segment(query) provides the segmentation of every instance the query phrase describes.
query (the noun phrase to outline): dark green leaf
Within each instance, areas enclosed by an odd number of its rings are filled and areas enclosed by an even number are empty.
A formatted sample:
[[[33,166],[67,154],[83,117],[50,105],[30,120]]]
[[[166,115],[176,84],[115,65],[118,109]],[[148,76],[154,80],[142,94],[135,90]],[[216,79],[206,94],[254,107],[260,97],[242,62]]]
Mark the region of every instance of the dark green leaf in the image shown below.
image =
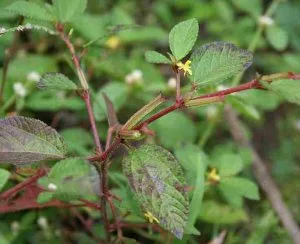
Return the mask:
[[[193,47],[197,38],[199,29],[197,20],[195,19],[192,19],[181,22],[173,27],[169,35],[169,42],[170,48],[173,54],[177,60],[180,60],[186,56],[190,51]]]
[[[16,116],[0,120],[0,162],[4,162],[16,164],[28,163],[53,159],[63,159],[65,152],[65,145],[62,138],[55,130],[38,120],[20,116]]]
[[[156,145],[144,145],[137,149],[131,149],[128,156],[123,161],[123,170],[128,179],[133,190],[136,194],[139,201],[143,206],[146,212],[149,211],[157,218],[162,226],[173,233],[176,237],[180,239],[182,238],[188,215],[188,198],[186,192],[184,191],[185,181],[181,167],[171,153],[164,149]]]
[[[193,81],[197,83],[202,85],[208,83],[220,82],[237,74],[242,71],[246,69],[251,65],[253,57],[251,53],[248,51],[241,49],[230,43],[222,42],[214,42],[202,46],[193,52],[191,59],[192,62],[191,65],[193,76]]]

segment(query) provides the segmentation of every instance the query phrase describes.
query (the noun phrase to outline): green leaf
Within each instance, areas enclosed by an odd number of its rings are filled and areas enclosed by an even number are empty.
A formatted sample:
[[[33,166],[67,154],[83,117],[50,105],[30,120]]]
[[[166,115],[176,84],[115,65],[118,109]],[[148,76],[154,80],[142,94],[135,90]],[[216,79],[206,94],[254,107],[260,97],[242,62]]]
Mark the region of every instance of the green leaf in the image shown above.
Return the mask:
[[[205,181],[205,175],[207,164],[207,160],[206,155],[196,146],[191,144],[185,147],[181,147],[174,152],[176,156],[184,168],[187,172],[187,178],[190,180],[189,185],[193,188],[189,211],[188,222],[186,228],[186,232],[187,234],[189,229],[193,229],[199,214],[201,210],[201,206],[204,193]]]
[[[0,169],[0,192],[8,180],[10,175],[10,172],[6,170],[2,169]]]
[[[217,159],[214,160],[218,160],[217,165],[221,179],[223,178],[221,177],[232,176],[238,174],[242,169],[243,168],[243,164],[242,160],[240,156],[236,154],[223,154]]]
[[[266,29],[266,36],[268,41],[274,49],[279,50],[277,51],[282,51],[287,48],[289,39],[288,38],[288,33],[283,29],[277,26],[271,26]]]
[[[282,79],[284,80],[276,80],[272,82],[269,84],[265,82],[262,83],[265,87],[272,91],[276,93],[280,96],[284,98],[286,100],[292,103],[296,103],[296,104],[300,105],[300,80]]]
[[[190,51],[193,47],[197,38],[199,29],[197,20],[193,18],[179,23],[179,24],[175,25],[170,32],[169,37],[169,42],[170,48],[173,54],[177,60],[180,60],[186,56]]]
[[[208,223],[217,224],[234,224],[247,221],[248,219],[247,213],[241,208],[236,208],[210,200],[203,202],[199,216],[199,219]]]
[[[72,20],[72,18],[83,13],[85,11],[87,4],[87,0],[71,0],[73,1],[65,0],[53,0],[53,2],[54,12],[57,19],[59,21],[62,23],[64,23]]]
[[[240,196],[254,200],[259,200],[259,194],[257,185],[251,181],[245,178],[235,177],[230,177],[228,178],[221,178],[221,181],[219,185],[220,189],[224,192],[224,191],[233,195],[237,195]]]
[[[123,161],[123,171],[130,183],[132,189],[136,194],[139,201],[144,208],[146,212],[149,211],[157,218],[162,226],[173,233],[178,239],[182,239],[188,215],[188,197],[184,189],[186,184],[181,167],[173,155],[161,147],[156,145],[144,145],[136,149],[131,149],[128,156]]]
[[[83,159],[77,158],[70,158],[61,161],[55,164],[51,169],[47,176],[41,178],[37,181],[41,186],[50,191],[53,195],[45,195],[39,196],[39,201],[48,201],[55,198],[60,200],[67,201],[76,200],[85,197],[92,196],[96,196],[99,192],[98,186],[100,185],[99,181],[99,177],[96,171],[96,169]]]
[[[36,111],[56,111],[64,109],[67,109],[73,111],[79,111],[85,109],[85,106],[83,101],[79,97],[74,95],[72,96],[67,96],[64,91],[57,92],[52,90],[44,90],[46,91],[41,91],[31,94],[26,102],[26,108]]]
[[[231,0],[236,7],[245,12],[249,13],[253,15],[253,17],[259,17],[262,13],[262,7],[263,9],[262,1],[260,0],[250,0],[252,1],[246,0]]]
[[[22,1],[17,1],[6,7],[5,9],[12,12],[29,18],[43,20],[47,21],[51,21],[53,20],[53,16],[51,16],[45,8],[37,4],[32,2]]]
[[[78,88],[76,84],[67,77],[64,75],[60,73],[48,73],[44,75],[43,75],[40,80],[37,84],[37,87],[41,89],[58,90],[77,90]]]
[[[156,132],[159,142],[164,146],[168,148],[174,148],[182,143],[192,143],[196,140],[197,134],[197,130],[192,120],[188,116],[181,112],[176,111],[169,114],[152,123],[149,127]]]
[[[148,51],[145,53],[145,57],[148,62],[152,63],[156,63],[171,64],[171,62],[167,57],[160,53],[155,51]]]
[[[15,164],[29,163],[53,159],[62,159],[66,151],[64,142],[61,136],[52,128],[48,126],[41,121],[34,119],[20,116],[16,116],[0,120],[0,162],[3,162]]]
[[[103,93],[105,93],[111,101],[113,103],[115,111],[117,111],[123,106],[126,101],[128,93],[128,88],[125,84],[118,82],[110,82],[110,83],[101,88],[96,95],[93,108],[94,108],[95,117],[97,121],[100,121],[105,119],[107,115],[106,106],[106,105],[105,101],[103,97]]]
[[[222,42],[214,42],[202,46],[193,52],[191,59],[192,63],[191,64],[193,81],[197,83],[202,85],[208,83],[220,82],[237,74],[242,71],[246,69],[251,65],[253,57],[249,51],[241,49],[230,43]]]
[[[247,104],[240,98],[234,95],[230,95],[226,97],[226,101],[227,101],[231,104],[233,108],[239,112],[241,114],[250,119],[258,121],[260,119],[260,115],[257,109],[253,106],[249,104]]]
[[[64,139],[69,153],[72,153],[77,155],[88,156],[91,152],[92,151],[88,150],[93,148],[93,138],[91,134],[87,131],[81,128],[69,128],[71,129],[66,129],[60,132],[61,135]],[[80,140],[77,139],[80,138]]]

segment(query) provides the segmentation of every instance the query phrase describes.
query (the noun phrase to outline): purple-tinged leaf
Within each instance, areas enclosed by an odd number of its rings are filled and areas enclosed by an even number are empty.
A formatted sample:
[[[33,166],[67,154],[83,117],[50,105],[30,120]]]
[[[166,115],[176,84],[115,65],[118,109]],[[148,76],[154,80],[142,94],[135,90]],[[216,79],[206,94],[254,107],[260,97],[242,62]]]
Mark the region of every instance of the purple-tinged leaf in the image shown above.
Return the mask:
[[[0,163],[24,164],[46,160],[56,159],[60,159],[64,158],[65,151],[65,145],[62,138],[55,130],[39,120],[20,116],[16,116],[0,120]]]

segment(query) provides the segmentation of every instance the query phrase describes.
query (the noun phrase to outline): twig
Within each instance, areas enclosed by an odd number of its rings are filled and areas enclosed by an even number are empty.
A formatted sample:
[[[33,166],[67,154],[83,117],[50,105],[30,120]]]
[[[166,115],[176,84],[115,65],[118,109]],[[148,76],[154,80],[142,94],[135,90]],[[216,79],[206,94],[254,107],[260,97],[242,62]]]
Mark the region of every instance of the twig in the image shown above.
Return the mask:
[[[242,124],[238,118],[236,113],[230,106],[226,106],[224,115],[227,122],[229,126],[229,129],[234,139],[239,146],[250,148],[253,160],[253,171],[256,178],[261,188],[263,189],[273,208],[277,214],[283,225],[289,234],[291,238],[295,244],[300,244],[300,230],[297,224],[290,211],[283,200],[281,193],[276,184],[269,173],[263,161],[257,152],[251,144],[251,142],[246,138],[244,129]]]

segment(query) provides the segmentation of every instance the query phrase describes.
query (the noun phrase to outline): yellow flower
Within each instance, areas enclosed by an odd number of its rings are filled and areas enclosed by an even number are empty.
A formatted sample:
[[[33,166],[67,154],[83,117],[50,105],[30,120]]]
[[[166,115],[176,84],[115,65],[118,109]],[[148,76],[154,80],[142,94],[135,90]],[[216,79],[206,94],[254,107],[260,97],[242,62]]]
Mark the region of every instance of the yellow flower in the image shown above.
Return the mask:
[[[192,61],[188,60],[183,64],[182,62],[179,62],[176,64],[179,70],[183,70],[184,71],[184,75],[186,75],[187,72],[188,74],[192,75],[192,71],[190,66],[191,62]]]
[[[107,40],[105,44],[108,48],[113,49],[113,50],[118,48],[121,42],[120,38],[117,36],[113,36],[111,37]]]
[[[151,224],[155,222],[158,223],[159,223],[159,221],[151,212],[147,211],[146,212],[144,215],[145,217]]]
[[[208,175],[208,180],[212,182],[218,182],[220,181],[220,177],[217,173],[217,172],[216,168],[213,168]]]

